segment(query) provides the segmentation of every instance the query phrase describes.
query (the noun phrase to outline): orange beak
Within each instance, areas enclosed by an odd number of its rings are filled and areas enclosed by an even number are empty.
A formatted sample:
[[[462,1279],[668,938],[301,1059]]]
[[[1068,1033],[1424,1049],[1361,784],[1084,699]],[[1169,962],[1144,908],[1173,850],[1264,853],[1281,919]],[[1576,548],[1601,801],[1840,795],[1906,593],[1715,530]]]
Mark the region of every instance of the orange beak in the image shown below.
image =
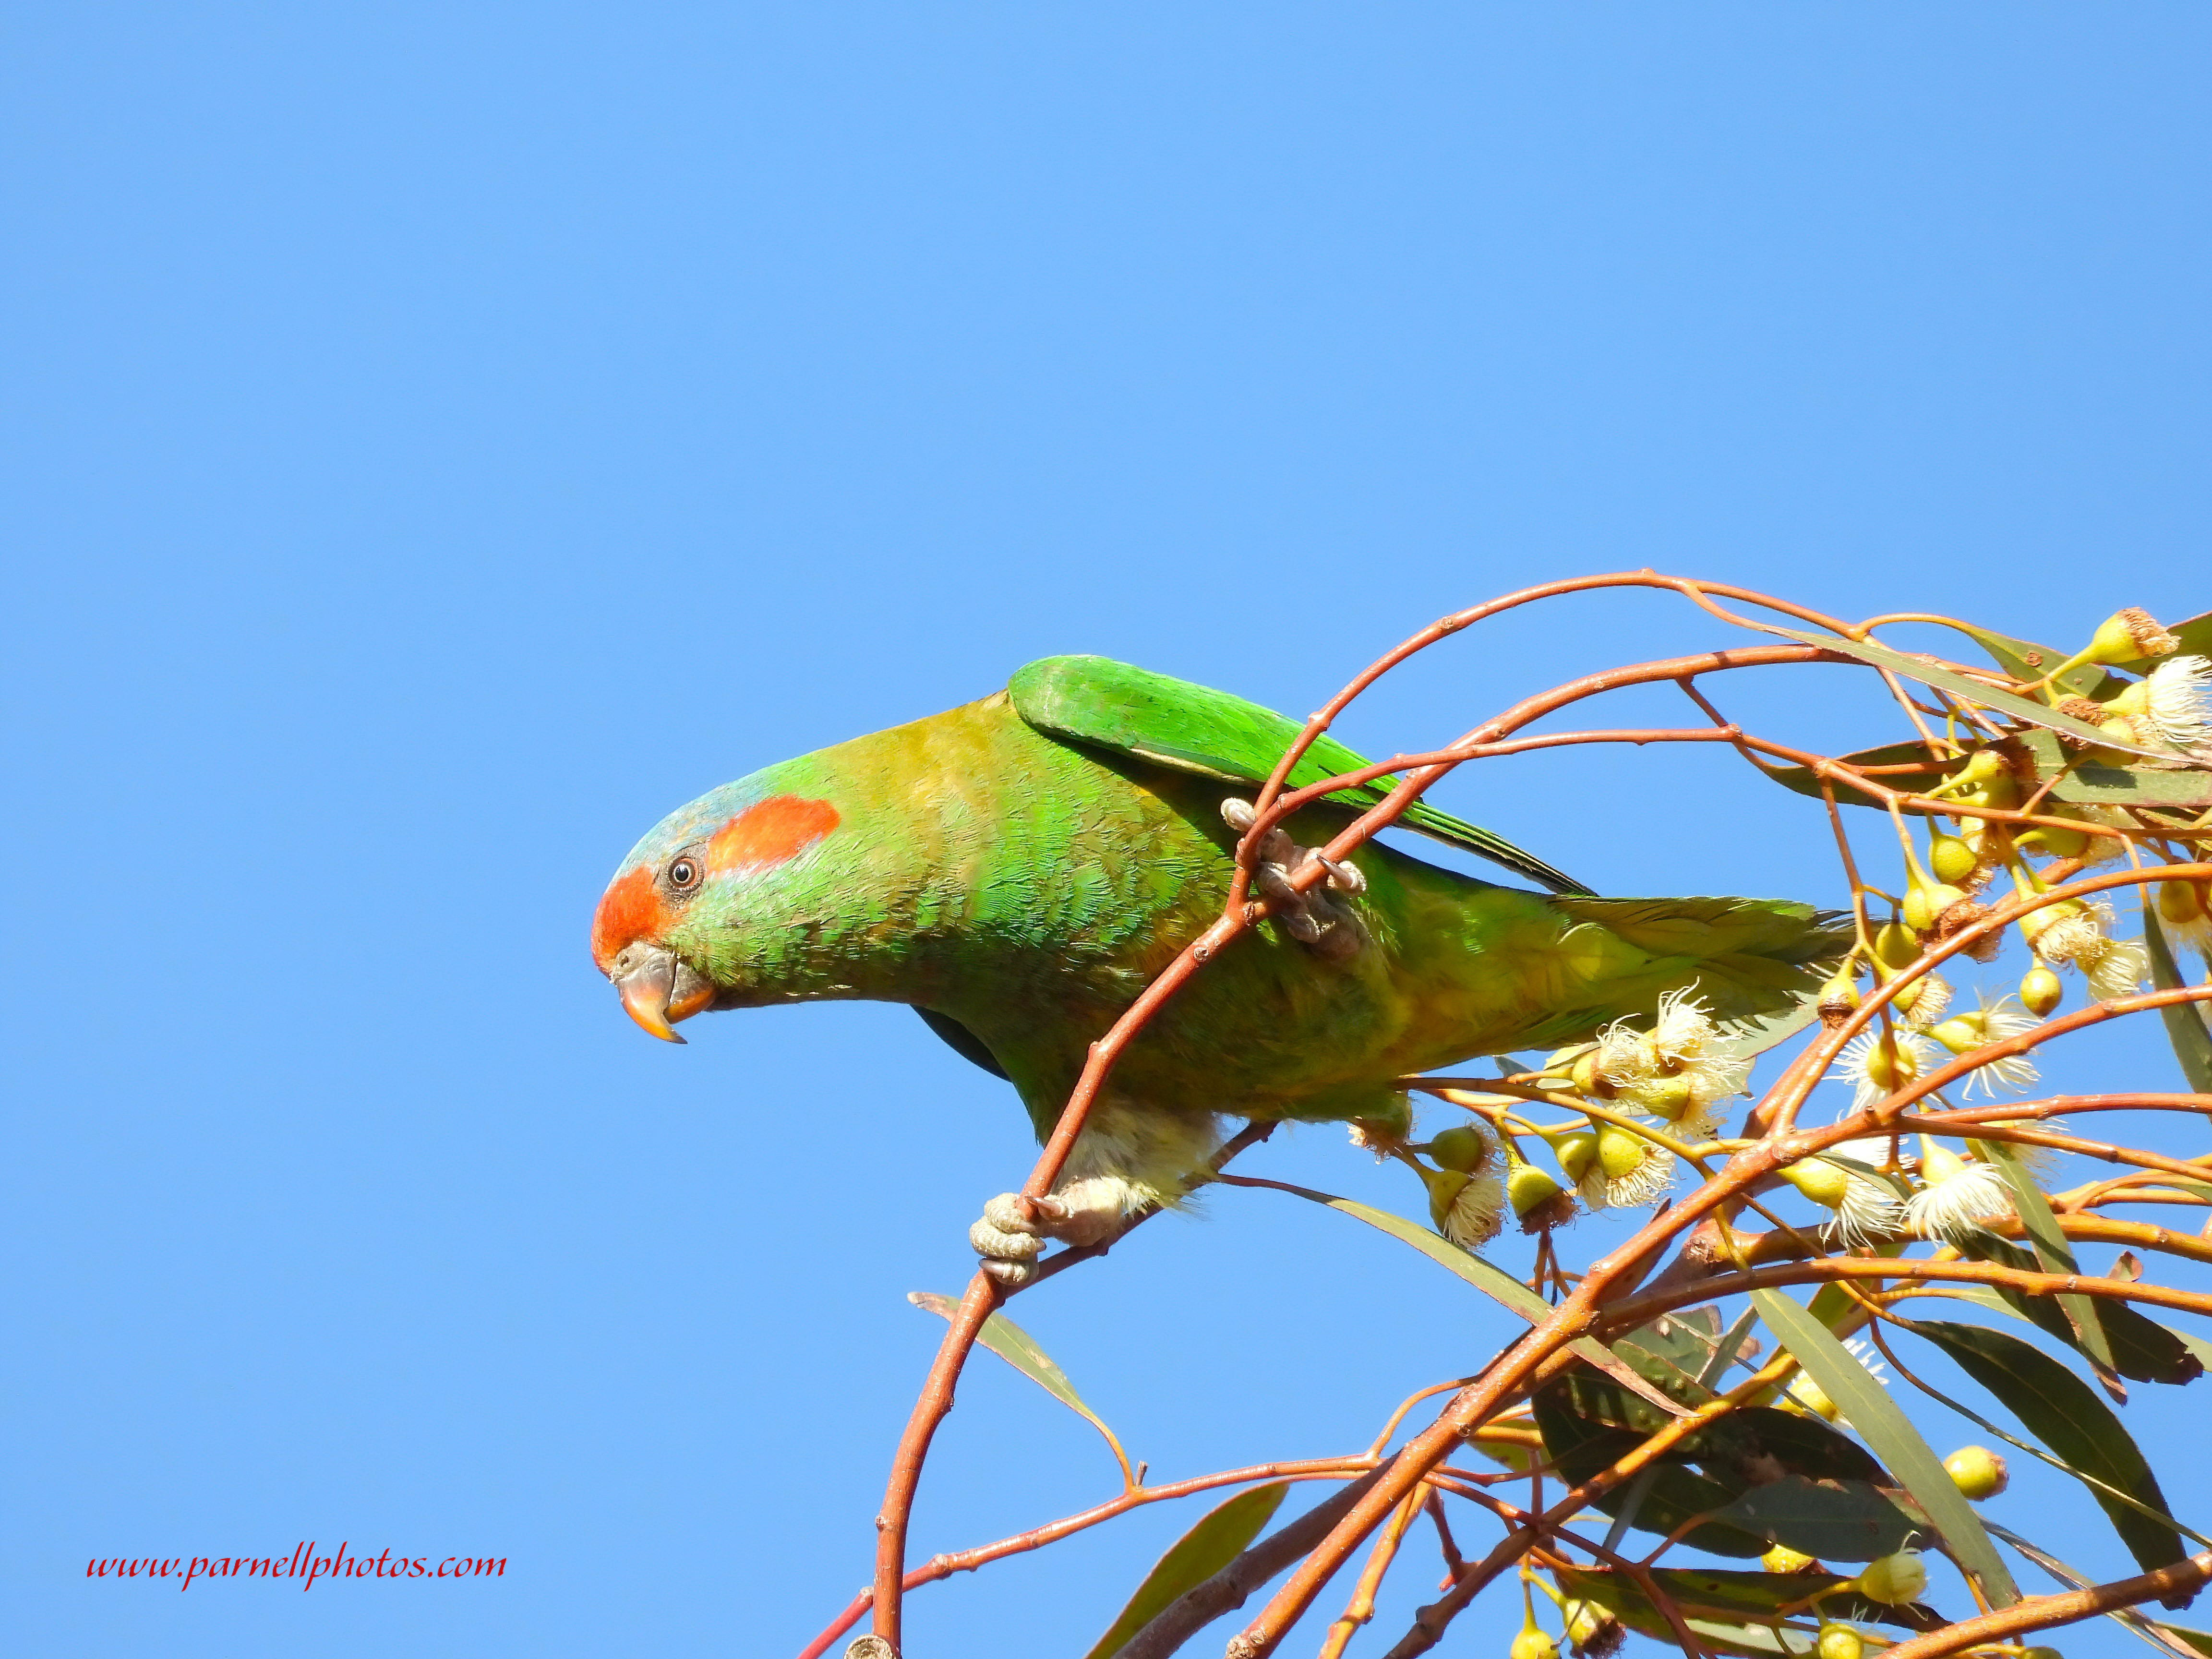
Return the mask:
[[[618,955],[611,975],[626,1012],[642,1029],[662,1040],[680,1044],[686,1041],[673,1030],[673,1024],[711,1006],[715,988],[662,947],[635,943]]]

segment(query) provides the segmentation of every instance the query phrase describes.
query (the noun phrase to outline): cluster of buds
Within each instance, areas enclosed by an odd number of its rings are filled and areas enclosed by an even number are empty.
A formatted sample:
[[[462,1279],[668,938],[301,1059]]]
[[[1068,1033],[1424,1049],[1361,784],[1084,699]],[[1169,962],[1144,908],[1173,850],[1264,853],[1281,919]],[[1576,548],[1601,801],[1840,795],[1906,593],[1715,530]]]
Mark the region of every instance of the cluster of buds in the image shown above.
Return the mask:
[[[2126,995],[2135,991],[2150,970],[2148,952],[2140,942],[2116,940],[2110,936],[2115,914],[2109,903],[2095,899],[2067,900],[2047,905],[2022,915],[2020,929],[2038,958],[2047,968],[2070,967],[2082,973],[2093,996],[2101,1000]]]
[[[1427,1189],[1432,1224],[1444,1237],[1470,1251],[1489,1243],[1501,1231],[1504,1187],[1493,1168],[1499,1154],[1491,1139],[1481,1128],[1469,1123],[1448,1128],[1432,1138],[1425,1150],[1437,1167],[1432,1170],[1407,1156],[1405,1160],[1421,1177]]]
[[[1702,1139],[1712,1131],[1719,1103],[1743,1088],[1751,1062],[1719,1053],[1717,1026],[1688,987],[1662,995],[1649,1030],[1638,1029],[1625,1020],[1614,1022],[1591,1044],[1553,1054],[1545,1068],[1583,1097],[1622,1111],[1671,1123],[1684,1139]]]

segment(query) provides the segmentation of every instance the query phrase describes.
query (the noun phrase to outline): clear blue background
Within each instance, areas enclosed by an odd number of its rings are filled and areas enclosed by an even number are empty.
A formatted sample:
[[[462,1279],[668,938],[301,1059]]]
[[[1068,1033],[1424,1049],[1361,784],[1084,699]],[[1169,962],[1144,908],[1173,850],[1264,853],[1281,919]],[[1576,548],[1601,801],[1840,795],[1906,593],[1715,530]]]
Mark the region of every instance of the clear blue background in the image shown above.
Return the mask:
[[[1438,613],[1536,579],[1643,565],[1766,586],[1839,612],[1939,608],[2063,643],[2124,603],[2181,616],[2206,608],[2208,17],[2196,5],[122,6],[11,7],[0,101],[7,142],[8,1093],[5,1594],[15,1650],[45,1655],[786,1654],[864,1582],[885,1461],[940,1328],[902,1297],[964,1281],[964,1225],[1033,1156],[1012,1097],[899,1011],[858,1005],[713,1018],[676,1049],[637,1033],[586,960],[588,912],[623,850],[667,809],[758,765],[982,694],[1042,653],[1104,651],[1305,712],[1377,652]],[[1226,1193],[1017,1309],[1158,1477],[1360,1445],[1404,1392],[1480,1363],[1510,1333],[1499,1313],[1383,1240],[1289,1198]],[[1441,795],[1606,890],[1837,894],[1817,812],[1711,750],[1499,763]],[[1428,744],[1567,673],[1715,641],[1722,631],[1671,600],[1566,605],[1451,643],[1346,725],[1376,750]],[[974,1366],[927,1474],[915,1553],[977,1544],[1106,1496],[1111,1467],[1083,1425],[988,1358]],[[1193,1507],[1182,1505],[916,1595],[912,1653],[1079,1653]],[[286,1553],[307,1538],[367,1553],[503,1555],[504,1579],[464,1584],[88,1583],[88,1557]],[[1892,728],[1840,672],[1726,685],[1729,707],[1784,738],[1887,741]],[[1412,1183],[1317,1129],[1277,1139],[1249,1167],[1412,1208]],[[1995,1510],[2109,1577],[2124,1557],[2033,1474]],[[2130,1407],[2180,1495],[2202,1490],[2201,1389]],[[2095,1077],[2172,1084],[2146,1026],[2102,1042]],[[1382,1651],[1434,1579],[1421,1541],[1359,1651]],[[1501,1652],[1513,1621],[1502,1595],[1465,1621],[1454,1648]],[[2126,1645],[2109,1625],[2063,1638],[2076,1656]]]

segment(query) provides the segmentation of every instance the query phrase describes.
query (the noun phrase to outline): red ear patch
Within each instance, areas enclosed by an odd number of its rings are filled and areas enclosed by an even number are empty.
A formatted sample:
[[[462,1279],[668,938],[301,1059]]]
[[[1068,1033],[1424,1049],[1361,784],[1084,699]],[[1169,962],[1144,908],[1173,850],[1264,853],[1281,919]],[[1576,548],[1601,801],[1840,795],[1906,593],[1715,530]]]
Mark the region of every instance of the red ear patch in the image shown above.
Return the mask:
[[[606,971],[616,956],[627,945],[641,938],[655,938],[672,916],[654,887],[652,870],[640,866],[614,882],[604,895],[595,914],[592,933],[592,955],[603,973]]]
[[[789,860],[830,833],[840,823],[840,815],[829,802],[782,794],[762,801],[726,822],[710,839],[705,854],[708,874],[716,875],[771,866]]]

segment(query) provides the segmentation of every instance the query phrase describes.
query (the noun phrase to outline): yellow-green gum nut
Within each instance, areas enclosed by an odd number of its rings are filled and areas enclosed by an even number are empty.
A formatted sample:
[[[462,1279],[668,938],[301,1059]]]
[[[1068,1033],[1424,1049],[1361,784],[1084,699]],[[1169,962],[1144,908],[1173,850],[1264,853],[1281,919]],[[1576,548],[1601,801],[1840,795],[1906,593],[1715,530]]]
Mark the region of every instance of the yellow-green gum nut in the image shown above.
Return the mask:
[[[1587,1650],[1601,1644],[1607,1626],[1616,1622],[1609,1611],[1590,1601],[1578,1599],[1565,1603],[1562,1610],[1565,1620],[1567,1635],[1577,1650]]]
[[[1526,1217],[1533,1209],[1559,1195],[1562,1190],[1560,1185],[1546,1171],[1530,1164],[1516,1161],[1506,1179],[1507,1197],[1517,1218]]]
[[[1509,1650],[1509,1659],[1556,1659],[1558,1647],[1555,1639],[1534,1624],[1533,1620],[1526,1624],[1514,1639]]]
[[[2039,1018],[2046,1018],[2059,1006],[2063,997],[2063,984],[2049,967],[2038,963],[2022,977],[2018,993],[2024,1006]]]
[[[1966,1053],[1982,1044],[1984,1019],[1979,1012],[1967,1012],[1945,1020],[1929,1030],[1928,1035],[1954,1054]]]
[[[1907,966],[1920,957],[1921,950],[1912,931],[1893,921],[1877,931],[1873,944],[1874,955],[1885,965],[1893,969]]]
[[[1816,1635],[1816,1659],[1863,1659],[1864,1644],[1859,1633],[1847,1626],[1824,1621]]]
[[[2061,1651],[2047,1645],[2037,1645],[2022,1650],[2020,1659],[2063,1659]]]
[[[2005,1459],[1985,1448],[1974,1444],[1956,1450],[1944,1460],[1944,1469],[1961,1493],[1972,1500],[1979,1502],[2003,1492],[2008,1486],[2008,1472]]]
[[[1954,884],[1970,879],[1979,862],[1974,849],[1961,837],[1939,831],[1931,833],[1929,862],[1929,870],[1941,882]]]
[[[1636,1105],[1669,1122],[1676,1121],[1696,1103],[1693,1084],[1687,1072],[1650,1079],[1637,1087],[1632,1097]]]
[[[2069,859],[2080,857],[2087,850],[2090,838],[2085,832],[2040,825],[2022,832],[2014,838],[2016,844],[2031,850],[2039,849],[2057,858]]]
[[[1433,1137],[1429,1145],[1428,1156],[1437,1164],[1446,1170],[1470,1175],[1480,1171],[1492,1157],[1489,1139],[1480,1129],[1464,1124],[1446,1128]]]
[[[1454,1170],[1431,1171],[1423,1168],[1420,1172],[1428,1191],[1430,1210],[1434,1225],[1441,1231],[1460,1194],[1472,1178],[1467,1174]]]
[[[1607,1181],[1620,1180],[1640,1168],[1655,1149],[1648,1141],[1616,1127],[1607,1124],[1598,1133],[1596,1148],[1598,1164]]]
[[[1869,1599],[1892,1607],[1912,1602],[1927,1587],[1927,1571],[1918,1553],[1907,1550],[1878,1559],[1869,1564],[1856,1580],[1861,1592]]]
[[[1927,977],[1923,976],[1899,988],[1893,996],[1891,1006],[1900,1015],[1909,1014],[1912,1007],[1920,1000],[1928,982]]]
[[[1908,1051],[1900,1047],[1893,1036],[1885,1035],[1870,1046],[1866,1054],[1864,1069],[1868,1081],[1886,1093],[1894,1090],[1901,1081],[1909,1081],[1917,1075],[1917,1069]]]
[[[1837,1407],[1817,1382],[1808,1374],[1801,1370],[1791,1379],[1787,1391],[1788,1396],[1807,1410],[1826,1420],[1833,1421],[1838,1414]]]
[[[1769,1573],[1792,1574],[1804,1571],[1814,1565],[1814,1559],[1778,1543],[1772,1546],[1760,1559],[1760,1567]]]
[[[1598,1140],[1595,1135],[1585,1131],[1575,1131],[1559,1136],[1550,1142],[1561,1170],[1570,1182],[1580,1183],[1598,1156]]]
[[[2068,918],[2085,914],[2084,907],[2077,901],[2064,900],[2042,907],[2022,915],[2020,925],[2023,937],[2032,945],[2051,927]]]
[[[1807,1159],[1777,1170],[1778,1175],[1813,1202],[1832,1209],[1840,1207],[1848,1189],[1849,1173],[1833,1164],[1820,1159]]]
[[[1929,884],[1915,880],[1910,884],[1900,911],[1905,926],[1917,934],[1924,934],[1933,930],[1936,919],[1953,905],[1962,901],[1966,896],[1958,888],[1943,884]]]
[[[2160,921],[2172,927],[2185,927],[2202,923],[2207,919],[2208,908],[2204,887],[2198,882],[2182,880],[2161,883],[2158,890],[2157,908]]]
[[[1600,1069],[1598,1053],[1593,1049],[1579,1056],[1571,1065],[1570,1076],[1576,1091],[1588,1097],[1602,1099],[1610,1098],[1614,1091],[1612,1085]]]

